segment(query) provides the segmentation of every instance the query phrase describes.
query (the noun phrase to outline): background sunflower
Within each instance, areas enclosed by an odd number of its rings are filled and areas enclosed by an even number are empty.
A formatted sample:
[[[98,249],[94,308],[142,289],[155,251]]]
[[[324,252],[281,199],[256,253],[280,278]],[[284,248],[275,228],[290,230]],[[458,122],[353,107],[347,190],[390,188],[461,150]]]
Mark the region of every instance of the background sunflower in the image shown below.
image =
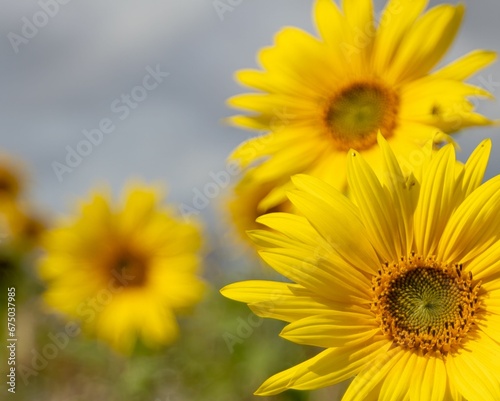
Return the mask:
[[[260,68],[237,71],[236,77],[239,82],[254,91],[229,98],[228,104],[246,113],[229,118],[234,125],[244,128],[268,132],[263,136],[244,141],[229,157],[240,163],[243,169],[251,166],[244,180],[253,180],[255,186],[284,181],[268,193],[255,208],[258,214],[287,202],[285,192],[292,186],[286,179],[296,173],[306,173],[322,179],[342,191],[347,191],[345,152],[351,148],[359,150],[377,172],[382,167],[381,156],[376,145],[377,131],[381,133],[390,143],[400,161],[410,166],[424,144],[431,141],[441,144],[449,138],[437,133],[451,134],[466,127],[492,125],[493,121],[475,111],[476,97],[493,98],[485,87],[470,85],[466,80],[494,61],[497,54],[487,50],[475,50],[444,66],[437,67],[452,44],[463,20],[465,9],[463,5],[442,4],[425,11],[427,1],[388,1],[382,13],[374,13],[372,0],[341,2],[341,6],[330,0],[314,1],[313,15],[317,36],[293,27],[286,27],[276,33],[273,45],[260,50],[257,57]],[[235,191],[235,202],[247,201]],[[267,146],[261,146],[263,139],[267,139]]]

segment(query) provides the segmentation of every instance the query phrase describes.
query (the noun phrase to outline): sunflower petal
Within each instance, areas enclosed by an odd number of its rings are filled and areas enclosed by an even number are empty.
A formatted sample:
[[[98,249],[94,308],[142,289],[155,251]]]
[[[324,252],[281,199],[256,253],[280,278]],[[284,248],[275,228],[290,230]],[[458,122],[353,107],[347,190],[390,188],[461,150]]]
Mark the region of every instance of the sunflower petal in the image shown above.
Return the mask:
[[[380,19],[380,25],[377,32],[374,46],[373,57],[373,65],[378,74],[382,75],[386,73],[388,68],[399,48],[401,42],[413,25],[418,16],[423,12],[429,0],[389,0]]]
[[[403,244],[406,243],[406,238],[399,236],[399,227],[404,226],[404,222],[398,220],[398,215],[391,212],[395,209],[392,200],[387,195],[372,169],[356,151],[350,151],[351,155],[348,165],[348,181],[352,198],[357,205],[370,239],[378,254],[382,256],[384,260],[389,262],[393,261],[395,255],[402,255]]]
[[[389,71],[387,73],[394,82],[407,82],[425,75],[433,66],[439,62],[453,41],[457,33],[463,17],[464,11],[463,5],[454,6],[450,5],[439,5],[430,10],[419,19],[403,39]],[[421,41],[424,36],[426,41]]]
[[[311,223],[318,231],[325,240],[347,261],[361,270],[372,274],[378,268],[379,262],[376,254],[367,238],[366,230],[361,223],[358,216],[341,207],[346,201],[342,199],[342,194],[337,195],[338,202],[334,204],[325,202],[307,193],[297,191],[289,192],[289,199],[297,208]]]
[[[385,380],[389,372],[393,370],[396,364],[408,353],[398,347],[390,349],[385,347],[382,353],[381,351],[376,357],[372,359],[371,363],[365,365],[349,386],[341,401],[364,401],[366,398],[371,397],[378,400],[380,398],[374,395],[378,392],[377,389],[382,381]]]
[[[492,144],[491,139],[486,139],[480,143],[473,152],[465,164],[465,172],[462,185],[463,195],[464,198],[470,195],[474,190],[480,186],[484,178]]]
[[[498,232],[497,228],[500,224],[500,209],[497,207],[500,202],[500,176],[497,176],[479,187],[465,199],[451,216],[442,234],[437,254],[441,260],[453,261],[465,263],[486,250],[494,243],[498,240]]]
[[[375,320],[365,314],[350,312],[338,312],[306,317],[295,321],[286,326],[279,335],[288,340],[296,343],[328,348],[335,347],[340,347],[365,342],[376,335],[381,333],[379,328],[375,324]]]
[[[418,356],[416,365],[414,366],[414,370],[417,374],[410,387],[410,399],[417,401],[443,401],[447,386],[447,375],[445,365],[442,359],[434,357],[426,357]]]
[[[380,355],[386,353],[391,343],[384,339],[376,341],[372,340],[368,343],[325,350],[316,356],[294,367],[277,374],[266,380],[256,392],[255,395],[272,395],[277,394],[287,389],[296,389],[301,390],[314,389],[328,386],[342,381],[351,377],[367,366]]]
[[[415,210],[415,217],[414,223],[416,247],[415,251],[425,257],[432,255],[436,249],[445,227],[447,219],[457,206],[456,201],[453,197],[455,190],[455,165],[456,161],[453,147],[447,144],[431,161],[425,172],[426,179],[421,183],[419,200]]]
[[[234,300],[247,303],[254,313],[261,317],[272,318],[290,322],[316,314],[326,313],[335,308],[340,308],[341,306],[318,296],[298,284],[253,280],[232,284],[221,289],[221,293],[226,297]]]
[[[469,400],[495,401],[500,399],[500,384],[494,373],[488,370],[486,366],[481,361],[482,358],[474,354],[467,352],[461,352],[458,354],[452,355],[447,359],[446,366],[449,379],[453,382],[453,384],[464,397]]]
[[[399,360],[395,363],[394,367],[390,370],[381,387],[379,398],[380,401],[396,401],[405,399],[409,391],[411,384],[414,379],[415,366],[417,362],[418,357],[415,353],[409,352],[404,352]]]
[[[497,54],[493,51],[481,50],[476,50],[471,52],[459,59],[433,73],[432,77],[436,78],[456,80],[461,81],[466,79],[478,71],[484,68],[493,62],[497,58]]]

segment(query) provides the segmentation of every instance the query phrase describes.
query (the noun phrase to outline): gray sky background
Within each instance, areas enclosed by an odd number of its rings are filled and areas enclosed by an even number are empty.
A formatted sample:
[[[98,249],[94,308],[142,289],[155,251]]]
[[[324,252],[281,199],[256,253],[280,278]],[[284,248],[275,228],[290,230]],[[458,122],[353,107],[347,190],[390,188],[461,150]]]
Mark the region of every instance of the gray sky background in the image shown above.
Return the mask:
[[[83,196],[98,183],[108,182],[117,193],[129,177],[136,177],[165,182],[169,190],[169,201],[191,204],[194,188],[202,189],[211,179],[208,173],[224,170],[226,157],[232,149],[251,134],[222,124],[221,119],[232,114],[225,104],[227,97],[244,91],[233,81],[233,73],[240,68],[255,67],[257,50],[272,43],[274,34],[284,26],[294,25],[313,32],[311,13],[312,1],[286,0],[243,0],[221,19],[216,11],[212,0],[72,0],[60,7],[27,43],[20,44],[18,54],[14,52],[8,38],[10,32],[20,34],[24,18],[40,17],[41,1],[4,0],[0,20],[0,119],[2,123],[0,148],[23,158],[31,170],[33,199],[52,213],[70,210],[75,199]],[[500,50],[500,2],[496,0],[467,1],[467,14],[459,35],[444,63],[477,48]],[[67,145],[75,148],[84,137],[82,130],[97,128],[102,118],[110,118],[116,126],[71,173],[64,174],[61,183],[50,166],[53,161],[64,163]],[[148,65],[154,69],[158,65],[170,75],[122,120],[111,108],[111,103],[142,83]],[[460,157],[464,159],[483,137],[493,137],[493,155],[488,172],[489,176],[500,173],[500,128],[471,129],[455,137],[464,149]],[[498,62],[470,81],[476,84],[493,80],[498,85],[491,88],[500,96],[500,66]],[[490,117],[500,117],[498,101],[480,101],[478,110]],[[213,220],[213,207],[202,212],[202,218]],[[377,10],[381,10],[384,1],[376,1]]]

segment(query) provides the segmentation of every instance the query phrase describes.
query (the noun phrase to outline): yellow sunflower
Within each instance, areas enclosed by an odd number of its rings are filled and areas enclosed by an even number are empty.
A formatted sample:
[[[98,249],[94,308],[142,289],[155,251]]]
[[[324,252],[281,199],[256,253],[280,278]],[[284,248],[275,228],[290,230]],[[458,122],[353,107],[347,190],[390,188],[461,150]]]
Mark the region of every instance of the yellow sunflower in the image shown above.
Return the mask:
[[[500,401],[500,233],[500,175],[481,185],[490,149],[490,141],[484,141],[474,152],[465,165],[456,162],[453,145],[447,145],[425,160],[415,174],[405,176],[387,142],[379,136],[384,172],[380,180],[359,152],[349,151],[347,173],[351,194],[349,198],[317,178],[299,174],[292,179],[297,188],[289,193],[290,200],[304,217],[283,213],[262,216],[259,221],[276,231],[255,231],[250,233],[263,249],[260,254],[266,262],[293,282],[249,281],[232,284],[221,290],[226,297],[247,303],[257,315],[289,322],[280,335],[293,342],[327,348],[311,359],[271,377],[256,392],[260,395],[272,395],[288,389],[314,389],[335,384],[355,376],[342,399],[348,401],[359,400]]]
[[[40,265],[40,272],[48,287],[44,297],[47,304],[72,318],[80,320],[86,329],[108,342],[116,349],[126,353],[132,350],[137,339],[141,339],[146,346],[153,347],[170,343],[177,337],[178,331],[175,315],[192,306],[200,300],[203,292],[203,282],[196,276],[200,265],[199,251],[201,240],[198,227],[192,223],[185,223],[173,216],[171,209],[160,207],[160,195],[156,189],[141,185],[134,185],[129,188],[122,208],[113,208],[106,195],[95,193],[87,203],[83,204],[79,215],[47,233],[44,242],[46,254]]]
[[[374,16],[372,0],[344,0],[340,9],[333,0],[315,0],[314,15],[319,38],[293,27],[286,27],[276,35],[274,46],[261,50],[258,59],[263,70],[242,70],[237,73],[238,82],[258,92],[234,96],[228,104],[251,113],[230,118],[235,125],[252,129],[270,131],[267,146],[259,146],[260,138],[252,138],[238,147],[230,157],[245,167],[261,162],[253,173],[256,179],[266,182],[304,172],[322,179],[342,191],[346,184],[345,157],[347,149],[356,148],[376,170],[381,168],[380,152],[375,143],[378,129],[390,143],[399,159],[409,159],[414,150],[434,137],[437,131],[449,134],[464,127],[492,124],[489,119],[474,112],[474,105],[467,99],[472,96],[492,97],[487,91],[463,81],[493,61],[497,55],[490,51],[475,51],[436,71],[432,71],[443,57],[457,34],[464,12],[464,5],[439,5],[424,13],[427,0],[390,0],[379,18]],[[284,186],[279,186],[262,201],[271,209],[286,199]]]

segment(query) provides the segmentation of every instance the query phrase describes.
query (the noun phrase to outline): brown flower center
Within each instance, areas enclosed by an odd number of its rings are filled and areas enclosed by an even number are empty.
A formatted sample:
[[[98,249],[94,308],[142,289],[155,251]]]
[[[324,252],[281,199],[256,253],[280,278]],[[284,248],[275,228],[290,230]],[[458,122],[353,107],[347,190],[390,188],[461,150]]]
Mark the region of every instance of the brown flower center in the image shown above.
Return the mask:
[[[126,249],[122,249],[115,254],[109,266],[112,268],[111,272],[112,276],[116,279],[117,283],[123,287],[139,287],[144,285],[147,278],[147,262],[143,256]]]
[[[347,150],[351,148],[362,150],[370,147],[375,144],[378,130],[387,138],[391,136],[397,125],[397,118],[399,106],[399,96],[393,91],[378,82],[358,82],[344,88],[334,95],[328,103],[325,114],[325,122],[330,131],[336,147],[340,150]]]
[[[372,310],[376,315],[383,332],[403,348],[419,349],[425,353],[429,352],[443,354],[456,350],[472,328],[479,307],[478,294],[481,284],[474,281],[471,273],[465,275],[460,264],[452,266],[440,264],[431,258],[425,260],[421,257],[413,255],[409,258],[403,258],[397,263],[383,265],[378,276],[374,277],[372,290],[373,294]]]
[[[0,196],[5,196],[13,198],[17,197],[20,191],[20,183],[17,177],[13,173],[13,172],[6,168],[0,165]]]

